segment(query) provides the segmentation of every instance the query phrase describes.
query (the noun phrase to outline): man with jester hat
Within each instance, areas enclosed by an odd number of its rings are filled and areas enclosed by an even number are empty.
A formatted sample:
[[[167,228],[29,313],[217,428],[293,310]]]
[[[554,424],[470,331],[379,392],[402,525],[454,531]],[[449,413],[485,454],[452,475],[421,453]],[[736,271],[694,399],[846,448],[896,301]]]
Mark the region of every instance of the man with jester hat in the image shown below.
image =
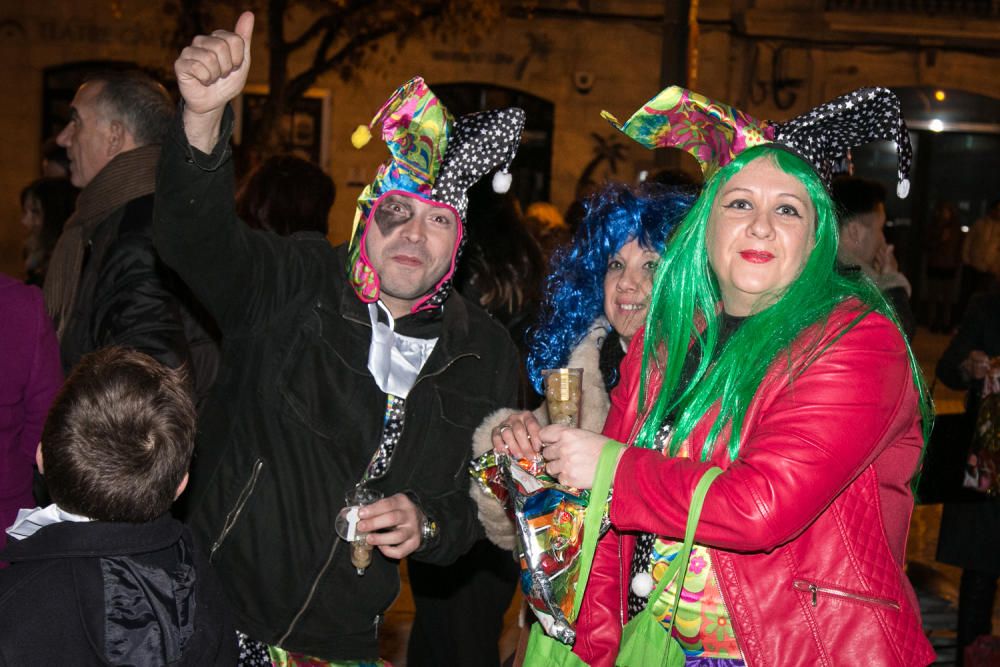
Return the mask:
[[[335,248],[324,241],[292,239],[245,229],[234,213],[230,137],[234,120],[227,103],[242,91],[249,68],[253,15],[245,12],[233,31],[197,37],[174,64],[185,108],[165,143],[158,176],[155,239],[159,251],[215,316],[225,336],[218,383],[203,413],[193,476],[190,522],[214,563],[238,618],[244,664],[378,664],[378,629],[399,588],[398,559],[405,558],[445,565],[464,553],[482,533],[466,486],[471,434],[486,414],[516,399],[517,351],[502,327],[449,288],[463,240],[467,189],[484,174],[509,167],[520,138],[524,112],[513,108],[454,119],[419,77],[399,88],[373,119],[393,155],[361,195],[351,243]],[[351,562],[351,545],[338,537],[334,526],[348,493],[359,486],[380,493],[383,499],[362,509],[355,526],[374,548],[371,564],[360,570]],[[364,129],[354,137],[356,146],[371,136]],[[493,184],[508,185],[507,173],[499,173]]]

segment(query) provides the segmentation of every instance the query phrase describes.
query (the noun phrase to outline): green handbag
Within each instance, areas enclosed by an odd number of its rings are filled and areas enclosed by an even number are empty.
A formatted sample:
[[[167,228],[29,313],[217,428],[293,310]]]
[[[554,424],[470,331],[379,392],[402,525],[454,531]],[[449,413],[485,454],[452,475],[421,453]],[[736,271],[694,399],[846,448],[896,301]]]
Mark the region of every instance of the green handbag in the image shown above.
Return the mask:
[[[601,522],[605,512],[618,454],[624,446],[613,440],[608,440],[603,447],[596,469],[594,483],[590,495],[591,503],[588,507],[584,520],[584,533],[580,552],[581,564],[574,604],[570,621],[574,622],[577,618],[589,575],[599,535]],[[540,623],[535,623],[531,629],[522,667],[587,667],[586,663],[573,653],[571,647],[545,634]]]
[[[616,667],[682,667],[685,663],[685,654],[680,644],[672,635],[672,628],[676,615],[693,545],[694,537],[704,500],[709,487],[722,472],[721,468],[713,467],[704,473],[695,490],[689,510],[683,546],[652,593],[645,608],[624,626],[619,652],[615,663]],[[668,583],[677,580],[675,596],[670,611],[670,622],[665,628],[651,611]]]

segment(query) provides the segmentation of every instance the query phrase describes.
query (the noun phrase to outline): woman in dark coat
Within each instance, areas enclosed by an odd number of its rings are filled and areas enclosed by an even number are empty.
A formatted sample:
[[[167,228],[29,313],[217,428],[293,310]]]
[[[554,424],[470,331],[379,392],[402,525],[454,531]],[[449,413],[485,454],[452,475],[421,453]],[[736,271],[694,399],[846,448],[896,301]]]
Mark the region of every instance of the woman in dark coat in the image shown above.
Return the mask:
[[[991,635],[992,613],[1000,569],[1000,499],[993,498],[979,501],[946,504],[943,511],[937,555],[937,560],[963,568],[960,586],[957,636],[958,664],[962,664],[963,649],[981,634]],[[1000,356],[1000,292],[988,292],[973,296],[957,333],[937,365],[936,374],[943,383],[952,389],[967,389],[966,410],[969,415],[977,415],[983,379],[990,366],[990,359]]]

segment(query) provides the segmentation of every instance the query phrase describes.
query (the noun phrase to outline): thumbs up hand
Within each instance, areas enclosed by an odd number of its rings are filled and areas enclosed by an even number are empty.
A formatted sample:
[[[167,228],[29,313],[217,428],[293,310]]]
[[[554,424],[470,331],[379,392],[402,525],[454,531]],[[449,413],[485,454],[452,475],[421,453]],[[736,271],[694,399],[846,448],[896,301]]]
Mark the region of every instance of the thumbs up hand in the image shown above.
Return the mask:
[[[251,12],[244,12],[237,21],[234,32],[216,30],[210,35],[199,35],[181,53],[174,66],[180,92],[185,102],[184,123],[189,142],[203,152],[210,152],[218,138],[218,132],[223,112],[227,103],[238,95],[244,88],[251,63],[250,49],[255,17]]]

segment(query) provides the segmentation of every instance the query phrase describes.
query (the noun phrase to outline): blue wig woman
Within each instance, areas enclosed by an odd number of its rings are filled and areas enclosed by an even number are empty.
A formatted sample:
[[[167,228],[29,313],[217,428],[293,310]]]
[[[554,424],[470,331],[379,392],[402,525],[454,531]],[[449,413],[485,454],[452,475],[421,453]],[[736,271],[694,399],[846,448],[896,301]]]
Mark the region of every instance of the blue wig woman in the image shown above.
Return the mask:
[[[689,209],[695,198],[693,190],[649,183],[637,188],[611,183],[585,201],[586,212],[571,245],[556,251],[546,283],[538,323],[529,333],[529,351],[526,361],[529,380],[541,394],[541,369],[569,366],[584,369],[580,426],[600,431],[610,408],[609,393],[618,381],[618,366],[633,335],[645,322],[654,274],[668,235]],[[503,549],[514,548],[514,528],[502,506],[494,498],[475,492],[480,518],[488,538]],[[473,456],[477,456],[493,448],[492,433],[518,411],[503,408],[486,418],[473,435]],[[550,423],[544,405],[534,411],[534,418],[543,425]]]
[[[634,189],[621,184],[609,184],[585,201],[586,212],[571,245],[558,251],[553,258],[537,326],[531,331],[527,364],[529,379],[541,394],[541,369],[565,366],[581,345],[588,344],[600,353],[600,370],[606,394],[617,382],[617,366],[631,337],[645,321],[653,271],[635,285],[635,299],[626,297],[624,305],[617,293],[628,290],[617,278],[629,279],[626,263],[629,243],[647,256],[636,255],[646,269],[655,269],[655,261],[663,251],[666,236],[687,211],[695,198],[688,191],[650,183]]]

